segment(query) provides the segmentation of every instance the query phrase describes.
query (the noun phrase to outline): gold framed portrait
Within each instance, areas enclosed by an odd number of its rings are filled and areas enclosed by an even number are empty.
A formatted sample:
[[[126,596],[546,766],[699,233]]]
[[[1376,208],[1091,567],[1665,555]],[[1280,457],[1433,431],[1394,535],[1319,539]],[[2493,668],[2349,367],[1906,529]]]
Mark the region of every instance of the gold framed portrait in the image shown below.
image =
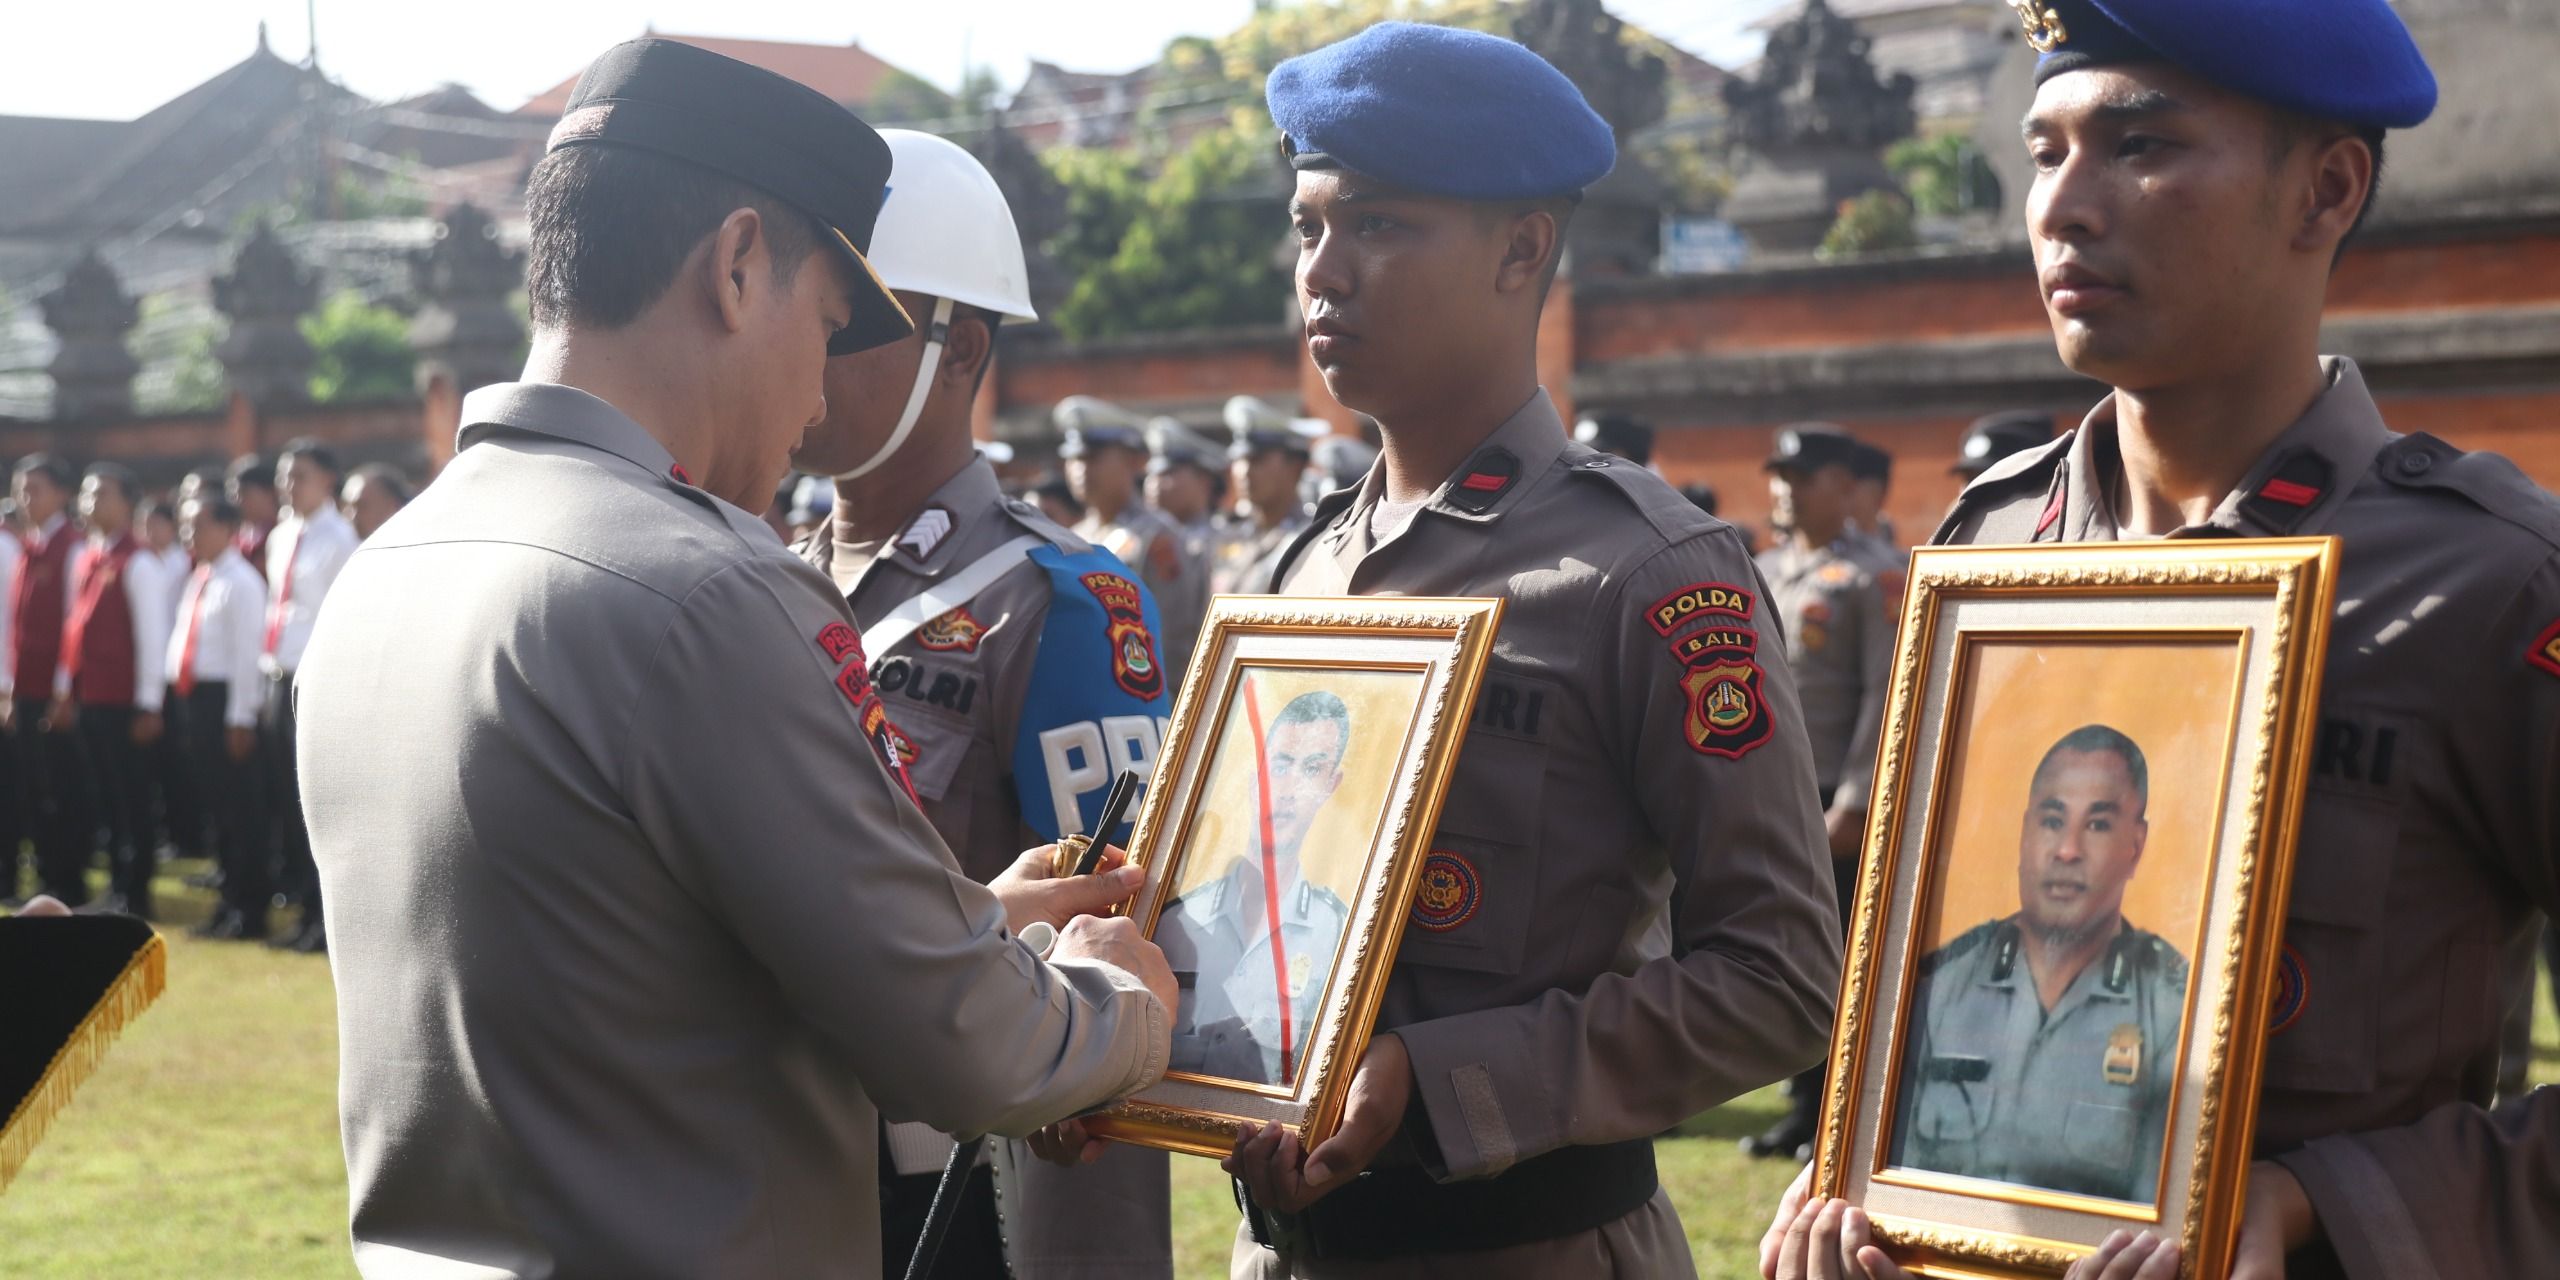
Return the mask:
[[[2245,1192],[2260,1074],[2334,590],[2334,538],[1919,550],[1911,562],[1815,1164],[1814,1192],[1863,1206],[1887,1250],[1919,1275],[1969,1278],[2059,1275],[2116,1229],[2148,1230],[2183,1247],[2189,1276],[2227,1271]]]
[[[1367,1043],[1503,607],[1493,599],[1220,597],[1213,601],[1128,848],[1149,875],[1128,912],[1167,955],[1180,987],[1169,1072],[1161,1082],[1085,1121],[1100,1136],[1188,1153],[1223,1157],[1243,1129],[1279,1121],[1312,1148],[1338,1125],[1352,1073]]]

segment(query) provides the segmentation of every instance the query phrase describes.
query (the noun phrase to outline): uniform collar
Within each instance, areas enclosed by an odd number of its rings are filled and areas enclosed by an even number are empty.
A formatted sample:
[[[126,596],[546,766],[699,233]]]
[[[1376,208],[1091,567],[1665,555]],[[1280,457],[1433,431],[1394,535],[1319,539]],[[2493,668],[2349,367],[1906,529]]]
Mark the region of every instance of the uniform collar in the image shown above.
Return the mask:
[[[2312,406],[2269,446],[2237,486],[2202,524],[2178,530],[2171,537],[2216,536],[2255,537],[2309,535],[2322,531],[2392,436],[2354,361],[2341,357],[2323,357],[2322,368],[2329,385]],[[2118,517],[2110,510],[2112,486],[2107,478],[2118,470],[2115,400],[2111,396],[2091,412],[2074,436],[2063,466],[2062,536],[2072,541],[2112,541],[2121,537]]]
[[[514,429],[555,438],[622,457],[652,474],[680,478],[673,455],[659,441],[625,413],[593,394],[564,384],[520,382],[494,384],[469,392],[463,400],[457,453],[503,429]]]
[[[1422,510],[1479,526],[1497,523],[1525,490],[1563,453],[1567,442],[1562,422],[1547,391],[1541,386],[1464,461],[1423,504]],[[1338,550],[1353,530],[1366,526],[1366,511],[1383,497],[1383,460],[1374,464],[1351,493],[1350,518],[1340,521],[1328,540]]]
[[[978,523],[996,516],[1005,501],[992,464],[982,456],[975,457],[935,491],[920,510],[891,539],[879,557],[927,577],[939,577],[954,565],[958,548]]]

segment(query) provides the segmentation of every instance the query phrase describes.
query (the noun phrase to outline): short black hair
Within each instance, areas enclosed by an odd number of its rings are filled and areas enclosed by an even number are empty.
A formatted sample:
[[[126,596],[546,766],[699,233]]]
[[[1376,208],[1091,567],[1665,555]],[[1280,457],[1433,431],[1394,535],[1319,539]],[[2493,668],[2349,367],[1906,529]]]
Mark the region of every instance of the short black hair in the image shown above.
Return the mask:
[[[49,455],[39,453],[25,456],[15,466],[13,475],[19,479],[33,475],[40,476],[50,482],[57,488],[67,492],[75,487],[72,469],[65,461]]]
[[[630,325],[668,289],[685,260],[735,209],[752,208],[760,214],[778,280],[787,286],[818,243],[818,230],[806,215],[735,180],[686,162],[628,146],[568,146],[548,155],[532,169],[524,199],[531,235],[526,251],[528,305],[536,328],[576,325],[608,330]]]
[[[276,459],[257,453],[242,454],[231,461],[224,472],[224,480],[228,484],[274,492],[275,487]]]
[[[1284,706],[1271,723],[1270,732],[1274,733],[1289,724],[1326,722],[1340,725],[1347,745],[1350,728],[1348,707],[1340,697],[1332,693],[1319,690],[1299,695]]]
[[[2126,767],[2132,788],[2146,810],[2148,799],[2148,774],[2146,758],[2140,748],[2130,737],[2107,725],[2091,724],[2075,729],[2057,741],[2040,760],[2032,777],[2040,780],[2060,754],[2067,751],[2086,753],[2112,753],[2118,755]]]
[[[359,466],[348,477],[367,480],[369,487],[378,486],[390,493],[397,503],[405,505],[415,497],[415,486],[399,471],[388,464],[376,462]]]
[[[139,485],[133,473],[121,464],[110,462],[99,462],[91,464],[86,470],[85,477],[115,486],[122,498],[130,504],[139,498]]]
[[[238,505],[218,493],[208,490],[189,500],[188,505],[195,507],[197,516],[202,519],[208,519],[219,526],[236,529],[244,520]]]
[[[292,460],[301,465],[314,466],[329,474],[333,480],[342,479],[346,473],[334,451],[316,439],[305,437],[292,440],[280,452],[278,461]]]

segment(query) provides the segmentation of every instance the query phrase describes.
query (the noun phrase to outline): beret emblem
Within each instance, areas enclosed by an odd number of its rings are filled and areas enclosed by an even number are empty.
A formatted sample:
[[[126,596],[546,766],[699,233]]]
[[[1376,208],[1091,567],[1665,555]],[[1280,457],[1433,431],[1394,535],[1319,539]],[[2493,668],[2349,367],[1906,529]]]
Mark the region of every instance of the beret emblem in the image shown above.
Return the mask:
[[[2029,45],[2040,54],[2049,54],[2069,40],[2069,33],[2059,13],[2052,8],[2039,8],[2039,0],[2005,0],[2018,17]]]

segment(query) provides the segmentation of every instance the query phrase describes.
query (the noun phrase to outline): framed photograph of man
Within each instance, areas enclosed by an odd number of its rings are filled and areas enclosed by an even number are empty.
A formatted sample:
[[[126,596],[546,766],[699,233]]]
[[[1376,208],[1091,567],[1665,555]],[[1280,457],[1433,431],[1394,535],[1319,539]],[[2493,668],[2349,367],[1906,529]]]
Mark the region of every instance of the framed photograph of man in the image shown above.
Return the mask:
[[[1418,890],[1428,844],[1502,610],[1498,599],[1220,597],[1213,603],[1131,840],[1131,856],[1150,872],[1129,911],[1165,953],[1180,986],[1168,1076],[1160,1083],[1086,1121],[1098,1135],[1179,1151],[1224,1156],[1242,1128],[1280,1121],[1315,1145],[1337,1124]]]
[[[1889,1249],[1920,1275],[1959,1277],[2058,1275],[2117,1228],[2147,1229],[2182,1245],[2193,1276],[2225,1271],[2245,1191],[2258,1081],[2331,606],[2333,539],[1918,550],[1910,570],[1814,1175],[1816,1193],[1861,1204]]]

